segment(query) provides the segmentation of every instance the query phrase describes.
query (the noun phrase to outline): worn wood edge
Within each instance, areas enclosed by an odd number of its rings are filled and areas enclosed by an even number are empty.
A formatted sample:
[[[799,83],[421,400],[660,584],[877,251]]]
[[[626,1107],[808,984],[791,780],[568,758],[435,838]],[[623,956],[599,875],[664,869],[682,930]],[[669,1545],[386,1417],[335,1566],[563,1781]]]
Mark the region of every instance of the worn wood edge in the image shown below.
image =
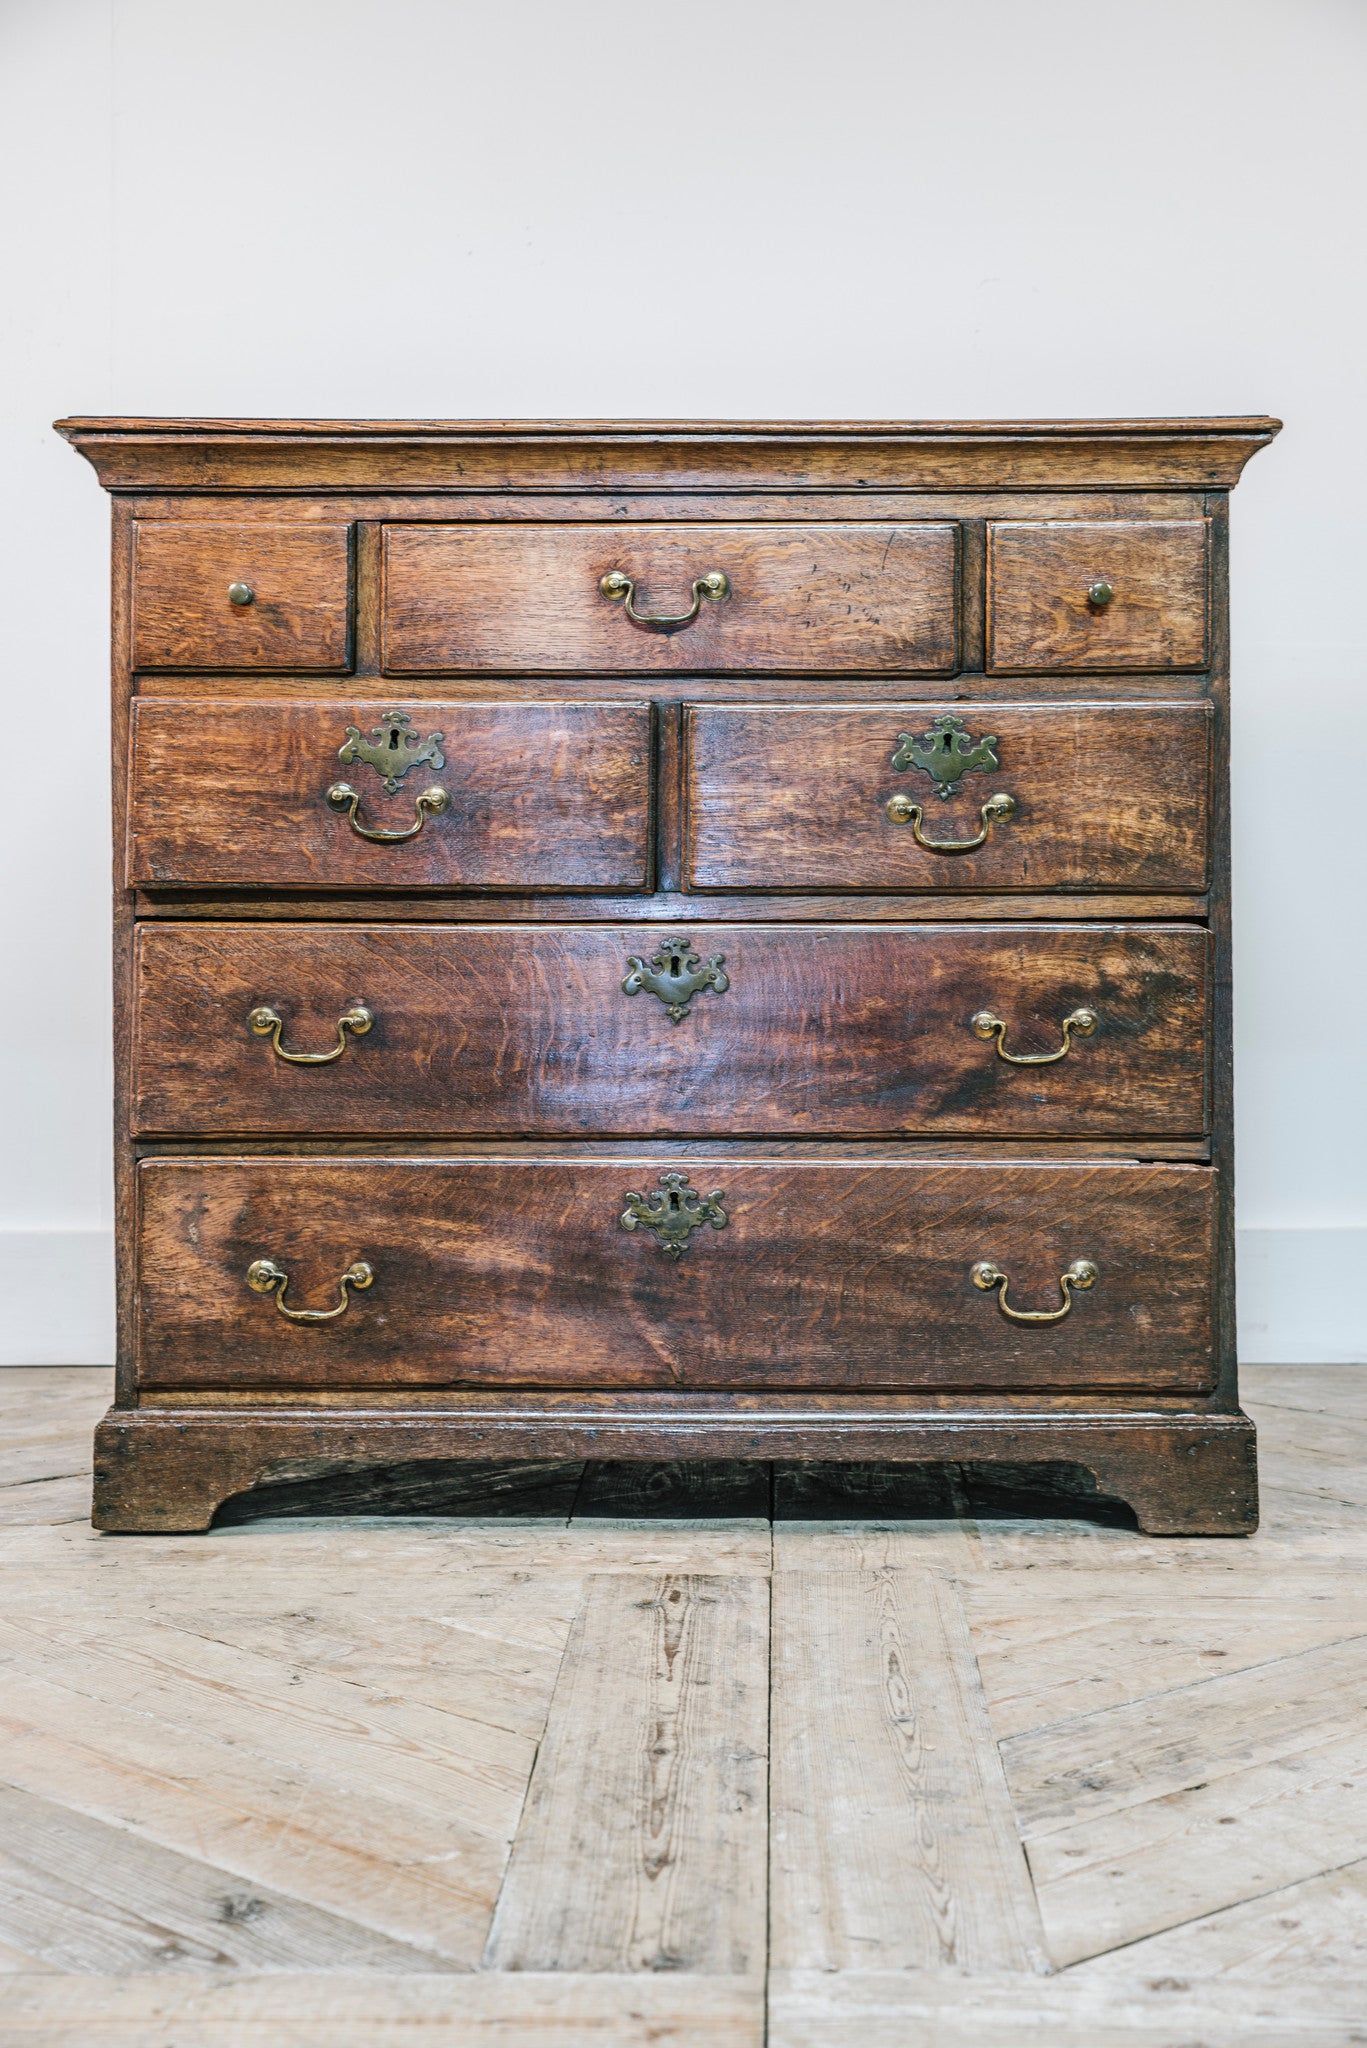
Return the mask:
[[[206,1530],[223,1500],[323,1458],[340,1465],[439,1458],[634,1459],[833,1459],[843,1462],[1069,1462],[1093,1472],[1099,1494],[1128,1502],[1143,1532],[1154,1535],[1244,1535],[1257,1526],[1256,1440],[1253,1424],[1242,1413],[1174,1418],[1145,1412],[1096,1418],[1053,1414],[926,1413],[865,1397],[783,1408],[754,1397],[730,1409],[691,1401],[687,1410],[635,1397],[611,1407],[519,1392],[516,1407],[475,1399],[441,1414],[239,1406],[231,1409],[111,1409],[96,1430],[92,1521],[108,1533]]]
[[[669,490],[706,488],[711,479],[745,476],[760,486],[827,488],[831,484],[948,488],[999,478],[1005,449],[1015,453],[1012,483],[1023,488],[1117,481],[1143,486],[1231,486],[1251,455],[1273,438],[1282,423],[1267,416],[1102,421],[842,422],[664,422],[231,420],[74,416],[55,421],[55,429],[92,463],[105,487],[115,490],[273,488],[295,492],[347,483],[391,491],[406,484],[471,489],[496,474],[508,488],[554,488],[554,478],[583,495],[586,462],[593,468],[592,488],[608,490],[629,483]],[[851,464],[875,474],[847,477]]]

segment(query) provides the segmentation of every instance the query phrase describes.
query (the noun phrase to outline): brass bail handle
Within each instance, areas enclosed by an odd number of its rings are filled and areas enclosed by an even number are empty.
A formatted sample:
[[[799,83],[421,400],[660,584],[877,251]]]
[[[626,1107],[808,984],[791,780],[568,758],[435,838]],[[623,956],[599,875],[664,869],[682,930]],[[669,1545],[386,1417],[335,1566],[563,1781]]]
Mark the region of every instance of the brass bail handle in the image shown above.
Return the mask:
[[[1032,1324],[1046,1324],[1059,1322],[1069,1314],[1072,1304],[1072,1289],[1086,1290],[1091,1288],[1099,1277],[1099,1269],[1091,1259],[1078,1259],[1070,1265],[1059,1281],[1064,1304],[1058,1309],[1049,1311],[1022,1311],[1012,1308],[1007,1299],[1008,1275],[989,1260],[978,1261],[969,1269],[974,1285],[985,1291],[997,1288],[999,1292],[999,1305],[1003,1313],[1014,1322]]]
[[[275,1009],[268,1005],[258,1005],[249,1012],[247,1022],[255,1035],[271,1038],[274,1052],[280,1059],[293,1064],[329,1064],[340,1058],[346,1049],[348,1029],[359,1037],[369,1032],[374,1024],[374,1015],[365,1005],[358,1003],[337,1020],[337,1044],[332,1048],[322,1053],[292,1052],[282,1045],[283,1020]]]
[[[715,603],[730,598],[731,588],[728,577],[720,571],[711,571],[696,579],[692,585],[692,603],[687,611],[674,615],[655,615],[638,612],[634,602],[636,585],[633,579],[620,570],[611,570],[601,577],[599,587],[602,595],[612,601],[625,600],[626,615],[636,625],[656,629],[675,629],[688,626],[698,618],[704,598]]]
[[[288,1272],[270,1258],[254,1260],[248,1268],[245,1276],[250,1289],[259,1293],[275,1295],[275,1307],[282,1315],[295,1322],[318,1323],[334,1319],[344,1313],[349,1305],[348,1287],[363,1290],[371,1285],[375,1277],[373,1267],[364,1260],[355,1261],[340,1277],[340,1301],[336,1307],[326,1310],[295,1309],[286,1305],[285,1296],[289,1281]]]
[[[921,829],[924,815],[923,807],[904,795],[898,794],[889,799],[885,807],[887,816],[895,823],[910,823],[916,843],[924,849],[938,854],[951,855],[967,853],[983,845],[989,837],[993,825],[1007,823],[1015,814],[1017,807],[1015,798],[1001,791],[993,795],[979,809],[981,828],[974,838],[956,841],[930,839],[924,836]]]
[[[421,831],[428,814],[439,815],[448,809],[451,800],[444,789],[435,785],[417,795],[415,823],[405,829],[394,831],[369,827],[359,822],[358,811],[361,799],[359,793],[348,783],[340,782],[331,786],[327,792],[327,802],[335,808],[347,811],[351,829],[366,840],[382,843],[396,843],[412,839]]]
[[[1072,1035],[1087,1036],[1096,1030],[1098,1020],[1096,1013],[1088,1008],[1079,1008],[1064,1018],[1062,1025],[1062,1045],[1058,1050],[1043,1054],[1021,1055],[1008,1051],[1005,1043],[1006,1023],[992,1012],[984,1009],[971,1018],[971,1027],[977,1037],[985,1041],[995,1037],[997,1056],[1007,1063],[1019,1066],[1035,1066],[1054,1063],[1064,1058],[1070,1052]]]

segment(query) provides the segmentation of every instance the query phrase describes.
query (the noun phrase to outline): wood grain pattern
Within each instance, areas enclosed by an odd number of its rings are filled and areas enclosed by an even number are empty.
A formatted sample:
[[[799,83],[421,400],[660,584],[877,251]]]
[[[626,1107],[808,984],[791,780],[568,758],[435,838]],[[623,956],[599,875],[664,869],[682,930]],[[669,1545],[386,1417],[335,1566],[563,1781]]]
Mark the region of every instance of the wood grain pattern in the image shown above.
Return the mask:
[[[1264,415],[1209,419],[964,422],[660,422],[275,420],[68,418],[56,428],[93,463],[105,488],[210,492],[226,489],[561,489],[840,488],[965,489],[980,488],[1230,488],[1250,457],[1278,433],[1281,423]]]
[[[734,1577],[615,1578],[595,1581],[567,1653],[485,1956],[486,1967],[507,1971],[549,1969],[707,1973],[742,1977],[761,1970],[765,1949],[768,1588],[764,1583]]]
[[[652,1188],[660,1162],[251,1159],[146,1161],[141,1167],[140,1340],[145,1386],[404,1385],[684,1388],[1138,1387],[1199,1392],[1209,1384],[1212,1174],[1197,1167],[690,1163],[694,1187],[723,1191],[728,1225],[701,1231],[676,1265],[643,1230],[628,1234],[618,1222],[627,1190]],[[993,1257],[1012,1274],[1016,1306],[1058,1306],[1058,1274],[1083,1255],[1098,1262],[1102,1278],[1061,1323],[1013,1324],[969,1278],[973,1261]],[[244,1282],[248,1264],[268,1256],[291,1273],[292,1305],[333,1306],[340,1274],[358,1257],[375,1267],[375,1285],[329,1325],[293,1325]]]
[[[389,525],[384,530],[383,666],[393,674],[482,671],[566,674],[711,670],[949,672],[957,665],[957,528],[950,524],[614,524]],[[694,580],[718,569],[728,577],[732,594],[720,602],[704,601],[694,622],[671,632],[639,627],[598,586],[603,575],[618,569],[636,582],[634,608],[647,616],[686,613]]]
[[[441,732],[446,766],[410,768],[392,798],[370,764],[338,762],[349,724],[367,736],[395,700],[325,702],[143,699],[135,701],[129,777],[128,880],[157,886],[287,888],[643,888],[649,875],[651,713],[648,704],[457,704],[407,700],[415,732]],[[451,805],[404,844],[368,843],[327,800],[328,789],[344,779],[361,794],[363,824],[397,831],[413,824],[417,793],[433,784],[446,790]]]
[[[801,1572],[775,1576],[771,1918],[772,1968],[1027,1971],[1044,1968],[1043,1939],[1006,1787],[1000,1773],[962,1608],[952,1587],[930,1574]]]
[[[190,668],[233,671],[276,667],[314,672],[339,672],[350,667],[350,526],[346,524],[266,524],[250,519],[235,522],[139,521],[133,525],[133,660],[143,670]],[[255,592],[253,602],[240,606],[228,600],[228,587],[243,582]]]
[[[926,702],[855,708],[815,706],[689,706],[686,715],[687,887],[694,889],[1200,890],[1208,876],[1210,709],[1206,703],[974,705],[965,720],[974,739],[995,733],[999,766],[966,775],[960,796],[941,801],[928,774],[891,768],[901,733],[922,734],[942,708]],[[897,794],[924,805],[924,837],[965,841],[980,830],[980,807],[998,790],[1012,795],[1018,809],[976,852],[945,856],[918,847],[910,826],[890,820],[884,806]]]
[[[990,671],[1199,670],[1208,664],[1209,521],[1188,520],[1022,521],[990,522],[988,529],[988,667]],[[1114,594],[1103,607],[1089,603],[1088,590],[1099,581],[1109,584]]]
[[[155,925],[143,923],[137,941],[133,1124],[140,1133],[651,1133],[1068,1135],[1198,1133],[1203,1129],[1209,938],[1200,930],[1127,928],[688,928],[701,960],[723,958],[727,990],[702,989],[679,1024],[648,989],[626,997],[621,986],[631,957],[650,959],[664,934],[619,928]],[[291,1066],[247,1026],[248,1012],[264,1002],[286,1021],[285,1050],[323,1052],[335,1044],[338,1018],[360,1000],[377,1020],[332,1066]],[[1096,1011],[1099,1026],[1050,1067],[1012,1067],[972,1031],[971,1018],[986,1006],[1008,1020],[1007,1050],[1041,1054],[1059,1049],[1062,1020],[1082,1004]]]

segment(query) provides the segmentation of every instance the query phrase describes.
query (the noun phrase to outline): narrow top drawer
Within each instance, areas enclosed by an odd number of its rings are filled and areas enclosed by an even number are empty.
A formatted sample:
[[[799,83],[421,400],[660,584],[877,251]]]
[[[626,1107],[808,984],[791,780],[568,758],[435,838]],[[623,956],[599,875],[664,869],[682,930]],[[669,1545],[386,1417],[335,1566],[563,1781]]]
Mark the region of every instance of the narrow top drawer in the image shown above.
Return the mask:
[[[1203,669],[1208,663],[1208,520],[1002,521],[988,525],[987,668],[993,672],[1183,671]]]
[[[127,874],[130,883],[155,887],[356,889],[642,890],[649,875],[651,706],[640,702],[417,703],[298,700],[139,699],[134,702],[129,767]]]
[[[133,661],[137,669],[271,670],[344,673],[350,666],[350,526],[343,524],[240,522],[139,521],[134,528],[133,587]]]
[[[496,524],[392,525],[384,529],[383,665],[391,672],[599,673],[758,670],[781,673],[944,673],[957,668],[958,528],[950,523]]]

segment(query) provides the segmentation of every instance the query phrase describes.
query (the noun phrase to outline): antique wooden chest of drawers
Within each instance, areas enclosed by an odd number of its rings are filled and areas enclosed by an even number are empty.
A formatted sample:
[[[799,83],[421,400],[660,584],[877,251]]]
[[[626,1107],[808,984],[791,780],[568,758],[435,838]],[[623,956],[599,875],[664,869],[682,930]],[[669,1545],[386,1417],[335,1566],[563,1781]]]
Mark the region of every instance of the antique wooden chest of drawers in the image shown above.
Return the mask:
[[[1226,544],[1228,490],[1278,423],[1260,419],[973,425],[612,425],[65,420],[113,496],[120,1355],[117,1401],[97,1436],[95,1521],[111,1530],[200,1529],[226,1497],[269,1479],[393,1459],[715,1458],[1060,1462],[1081,1467],[1153,1532],[1246,1532],[1256,1519],[1253,1433],[1236,1400],[1233,1315]]]

